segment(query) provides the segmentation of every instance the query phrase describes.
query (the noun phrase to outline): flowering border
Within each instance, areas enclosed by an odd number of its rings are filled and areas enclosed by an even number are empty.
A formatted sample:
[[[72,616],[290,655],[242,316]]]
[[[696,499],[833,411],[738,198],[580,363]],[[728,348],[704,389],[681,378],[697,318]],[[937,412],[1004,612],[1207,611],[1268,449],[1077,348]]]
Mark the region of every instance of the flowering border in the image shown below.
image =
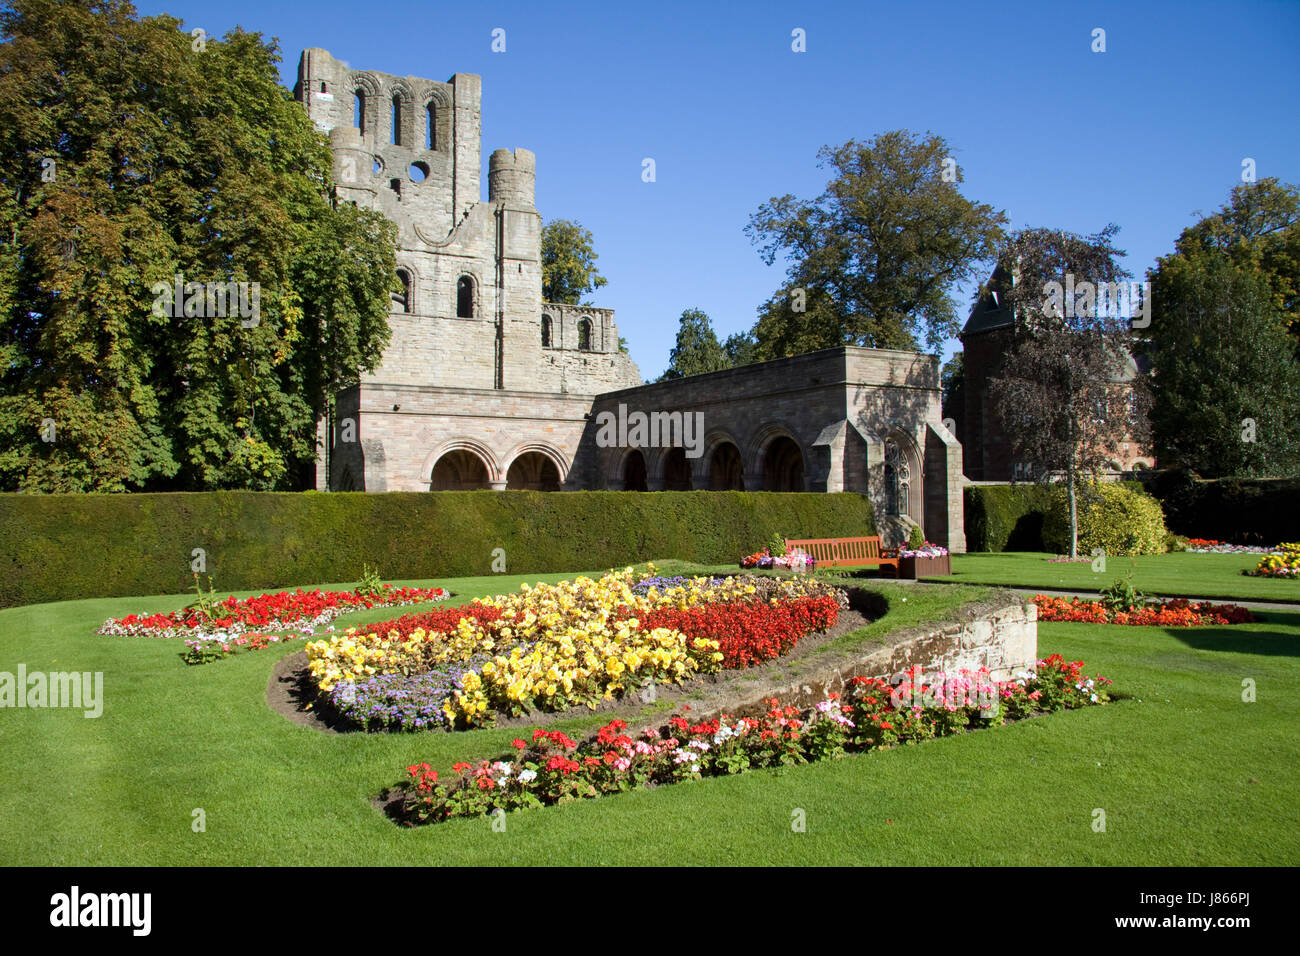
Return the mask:
[[[214,605],[215,612],[229,612],[221,617],[210,617],[193,608],[185,608],[176,612],[130,615],[117,619],[110,618],[97,630],[98,634],[122,636],[144,636],[163,639],[187,638],[191,641],[214,641],[227,644],[233,639],[248,632],[270,632],[296,630],[305,636],[347,612],[378,607],[395,607],[448,600],[452,593],[443,588],[397,588],[384,584],[382,592],[302,590],[274,592],[243,599],[230,596]]]
[[[511,752],[474,763],[463,761],[452,765],[453,779],[444,785],[428,762],[408,765],[406,778],[396,786],[395,816],[408,827],[461,817],[479,817],[706,777],[842,757],[847,754],[939,737],[1057,711],[1108,703],[1108,679],[1083,677],[1083,661],[1068,662],[1057,654],[1037,662],[1036,670],[1011,681],[993,682],[986,667],[954,675],[938,674],[928,683],[916,666],[895,686],[878,678],[854,677],[844,695],[834,694],[804,710],[768,698],[763,714],[733,718],[730,714],[696,723],[679,714],[657,729],[648,728],[636,737],[626,734],[627,722],[615,719],[579,743],[560,731],[533,730],[531,740],[514,739]]]
[[[1252,623],[1258,621],[1249,609],[1231,604],[1216,605],[1209,602],[1190,602],[1184,598],[1144,604],[1128,610],[1113,610],[1100,602],[1076,598],[1052,597],[1040,594],[1033,599],[1038,608],[1039,621],[1054,622],[1093,623],[1138,626],[1167,626],[1184,627],[1212,625]]]

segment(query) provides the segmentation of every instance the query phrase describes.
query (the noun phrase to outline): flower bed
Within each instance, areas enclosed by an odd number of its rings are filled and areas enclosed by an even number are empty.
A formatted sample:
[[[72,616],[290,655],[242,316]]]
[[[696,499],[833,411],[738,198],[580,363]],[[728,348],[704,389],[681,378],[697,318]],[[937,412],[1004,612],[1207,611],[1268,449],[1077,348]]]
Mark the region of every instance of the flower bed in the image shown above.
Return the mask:
[[[684,715],[673,716],[665,725],[630,736],[626,722],[614,719],[590,737],[577,742],[562,733],[534,730],[530,739],[515,739],[511,751],[488,760],[455,763],[445,784],[428,763],[410,765],[398,789],[397,817],[409,826],[548,805],[685,780],[841,757],[848,753],[920,741],[1044,713],[1106,703],[1105,678],[1084,678],[1082,662],[1067,662],[1057,654],[1038,662],[1036,671],[1009,682],[991,682],[987,669],[925,681],[916,667],[897,688],[879,679],[855,678],[843,696],[834,694],[804,711],[769,698],[767,711],[755,716],[723,717],[694,723]]]
[[[736,578],[708,579],[651,578],[639,582],[630,569],[593,580],[587,578],[523,588],[517,594],[487,598],[465,606],[405,617],[307,645],[308,671],[325,707],[353,725],[379,730],[473,727],[490,725],[497,717],[598,705],[646,683],[674,684],[787,649],[812,626],[829,627],[847,601],[843,593],[812,579]],[[690,610],[716,607],[717,612],[691,617]],[[669,612],[688,614],[679,620]],[[727,640],[727,652],[716,635]]]
[[[1185,551],[1192,553],[1246,554],[1260,554],[1270,552],[1269,548],[1257,546],[1231,544],[1213,539],[1188,538],[1186,542]]]
[[[1242,573],[1254,576],[1300,578],[1300,542],[1281,543],[1261,559],[1256,568]]]
[[[1194,603],[1181,599],[1145,603],[1127,610],[1111,608],[1100,602],[1083,600],[1079,598],[1051,597],[1039,594],[1034,597],[1040,621],[1094,623],[1142,626],[1167,626],[1184,627],[1223,624],[1253,623],[1257,620],[1248,609],[1237,605],[1217,605],[1207,602]]]
[[[816,565],[816,560],[812,556],[802,552],[786,555],[772,555],[769,549],[765,548],[759,551],[741,558],[740,565],[741,569],[788,569],[796,571],[803,571],[812,570]]]
[[[686,609],[661,608],[650,611],[641,618],[642,627],[666,628],[683,633],[692,639],[701,638],[716,642],[722,655],[721,665],[725,669],[743,668],[781,656],[793,648],[801,638],[812,632],[827,629],[835,623],[838,615],[837,602],[832,596],[800,597],[774,604],[754,602],[715,603]]]
[[[217,641],[224,643],[248,631],[267,632],[294,630],[308,633],[351,611],[367,608],[409,605],[447,600],[451,593],[442,588],[396,588],[385,584],[380,592],[303,590],[284,591],[241,599],[231,596],[210,605],[208,614],[200,607],[189,607],[176,612],[141,615],[132,614],[119,619],[109,619],[96,633],[104,634]]]

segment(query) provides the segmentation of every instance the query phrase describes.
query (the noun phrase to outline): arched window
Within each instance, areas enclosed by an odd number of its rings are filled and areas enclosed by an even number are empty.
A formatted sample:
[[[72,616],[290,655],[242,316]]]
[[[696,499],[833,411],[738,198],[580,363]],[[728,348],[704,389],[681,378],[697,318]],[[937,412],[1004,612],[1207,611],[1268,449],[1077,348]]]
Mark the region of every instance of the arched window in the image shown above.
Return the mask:
[[[579,350],[588,351],[592,350],[592,325],[589,319],[584,318],[578,321],[578,346]]]
[[[401,145],[401,96],[395,95],[392,99],[392,107],[391,111],[392,117],[391,143],[395,145]]]
[[[543,315],[541,322],[541,343],[543,347],[551,347],[552,343],[552,318],[548,315]]]
[[[465,318],[474,317],[474,286],[473,279],[468,276],[461,276],[457,283],[457,317]]]
[[[397,270],[397,276],[401,285],[401,291],[392,293],[392,299],[394,308],[405,313],[410,313],[412,309],[412,294],[410,273],[403,269]]]
[[[426,149],[432,150],[437,148],[436,123],[436,107],[433,103],[429,103],[426,109],[426,117],[427,121],[426,130]]]
[[[354,93],[354,111],[353,126],[364,133],[364,121],[366,101],[366,95],[363,91],[359,90]]]
[[[884,465],[885,493],[885,509],[887,514],[901,516],[907,513],[908,499],[910,492],[910,469],[902,450],[895,441],[889,439],[885,442]]]
[[[325,81],[322,81],[320,85],[320,93],[328,93],[327,85]]]

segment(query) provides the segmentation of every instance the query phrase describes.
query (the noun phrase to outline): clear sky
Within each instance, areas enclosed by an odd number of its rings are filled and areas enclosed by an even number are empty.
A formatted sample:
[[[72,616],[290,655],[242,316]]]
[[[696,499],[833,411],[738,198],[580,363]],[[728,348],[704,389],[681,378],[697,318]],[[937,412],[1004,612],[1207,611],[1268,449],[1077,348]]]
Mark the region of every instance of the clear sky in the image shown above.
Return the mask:
[[[321,46],[357,68],[444,80],[459,71],[483,76],[483,166],[494,148],[526,147],[537,153],[537,205],[544,218],[574,218],[592,231],[607,285],[594,296],[596,305],[611,308],[644,377],[654,378],[665,368],[682,309],[696,306],[709,314],[720,337],[753,325],[757,308],[783,280],[783,265],[766,266],[742,231],[751,213],[773,195],[817,196],[827,180],[815,163],[818,148],[899,128],[942,134],[962,169],[964,195],[1006,211],[1013,227],[1048,226],[1086,234],[1115,221],[1128,269],[1140,278],[1196,216],[1216,210],[1242,178],[1243,159],[1254,159],[1257,174],[1300,184],[1300,2],[984,2],[708,3],[445,3],[393,0],[380,4],[329,0],[144,0],[140,14],[168,13],[218,36],[237,24],[280,39],[283,83],[292,88],[301,49]],[[656,182],[642,182],[642,160],[655,159]],[[806,52],[792,52],[792,30],[806,31]],[[495,28],[505,30],[505,53],[490,49]],[[1105,29],[1105,53],[1092,52],[1095,28]],[[955,290],[963,319],[969,307],[969,290]]]

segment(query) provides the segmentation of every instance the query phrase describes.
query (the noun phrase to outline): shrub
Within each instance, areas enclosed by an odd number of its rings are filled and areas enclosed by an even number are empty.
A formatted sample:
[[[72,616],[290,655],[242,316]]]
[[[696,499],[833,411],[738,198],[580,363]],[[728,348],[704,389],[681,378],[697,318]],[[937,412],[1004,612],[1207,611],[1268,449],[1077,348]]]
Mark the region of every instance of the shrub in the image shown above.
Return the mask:
[[[704,563],[730,563],[751,545],[781,531],[800,538],[876,534],[869,498],[859,494],[716,492],[587,492],[471,491],[313,494],[241,492],[56,495],[0,494],[0,607],[71,599],[185,592],[193,586],[193,548],[203,548],[208,571],[231,590],[258,590],[353,580],[362,559],[380,566],[391,581],[491,574],[494,548],[504,548],[512,574],[611,568],[665,556]]]
[[[1149,495],[1114,482],[1079,485],[1077,497],[1078,545],[1080,553],[1088,554],[1099,548],[1107,555],[1132,555],[1164,553],[1167,531],[1159,503]],[[1066,489],[1053,485],[1051,506],[1044,517],[1043,540],[1047,550],[1065,553],[1069,550],[1069,509]]]

